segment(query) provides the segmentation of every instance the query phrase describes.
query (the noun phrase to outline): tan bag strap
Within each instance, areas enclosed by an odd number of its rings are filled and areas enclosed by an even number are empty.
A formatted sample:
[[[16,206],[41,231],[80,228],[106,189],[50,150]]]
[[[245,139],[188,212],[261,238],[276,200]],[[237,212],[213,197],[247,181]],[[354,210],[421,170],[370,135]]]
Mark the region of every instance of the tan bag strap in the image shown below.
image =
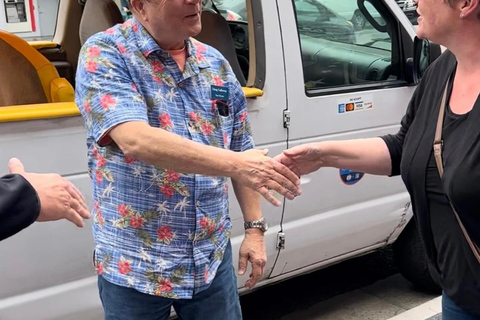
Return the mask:
[[[443,176],[443,166],[442,153],[443,143],[442,136],[443,122],[445,111],[446,102],[448,89],[449,85],[449,80],[447,82],[442,99],[438,118],[437,123],[434,142],[433,146],[435,159],[439,173],[441,179]],[[458,214],[451,203],[450,204],[458,222],[465,237],[471,249],[480,265],[480,248],[472,241],[463,224]]]

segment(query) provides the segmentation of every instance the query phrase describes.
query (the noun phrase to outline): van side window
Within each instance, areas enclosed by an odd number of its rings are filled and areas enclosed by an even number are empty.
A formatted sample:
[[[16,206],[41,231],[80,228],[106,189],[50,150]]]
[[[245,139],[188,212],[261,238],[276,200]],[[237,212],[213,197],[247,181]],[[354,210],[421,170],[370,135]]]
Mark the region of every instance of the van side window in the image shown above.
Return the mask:
[[[399,46],[396,34],[397,26],[395,19],[381,4],[374,5],[367,0],[359,7],[356,0],[292,0],[294,5],[301,48],[304,77],[304,81],[307,93],[334,87],[342,87],[364,85],[379,85],[379,83],[399,80],[400,71],[399,54]]]

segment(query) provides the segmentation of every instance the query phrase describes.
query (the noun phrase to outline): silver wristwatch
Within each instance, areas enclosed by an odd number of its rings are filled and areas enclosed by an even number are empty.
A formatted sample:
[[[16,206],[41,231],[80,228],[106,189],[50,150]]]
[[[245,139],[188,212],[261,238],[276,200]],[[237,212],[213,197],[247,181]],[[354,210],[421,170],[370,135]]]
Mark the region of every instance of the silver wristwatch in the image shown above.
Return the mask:
[[[268,229],[268,225],[265,218],[263,216],[261,219],[253,221],[245,222],[244,221],[244,226],[245,230],[253,228],[257,228],[261,230],[262,232],[266,232]]]

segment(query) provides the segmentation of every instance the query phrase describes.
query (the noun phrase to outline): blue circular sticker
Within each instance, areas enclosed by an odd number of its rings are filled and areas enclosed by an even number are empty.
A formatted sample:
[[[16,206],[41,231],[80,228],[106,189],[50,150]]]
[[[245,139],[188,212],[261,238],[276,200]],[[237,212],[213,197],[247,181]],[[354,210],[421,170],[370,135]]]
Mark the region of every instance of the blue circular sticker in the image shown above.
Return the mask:
[[[348,185],[353,185],[357,183],[363,178],[364,174],[364,173],[359,172],[345,169],[340,169],[340,175],[342,182],[343,182]]]

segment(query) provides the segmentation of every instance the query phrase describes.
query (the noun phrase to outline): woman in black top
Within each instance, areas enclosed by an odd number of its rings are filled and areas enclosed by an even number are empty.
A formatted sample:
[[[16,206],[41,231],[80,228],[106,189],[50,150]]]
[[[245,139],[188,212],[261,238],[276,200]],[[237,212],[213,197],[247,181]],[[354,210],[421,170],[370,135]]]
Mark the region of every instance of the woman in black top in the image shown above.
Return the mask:
[[[377,138],[346,141],[334,141],[306,144],[286,151],[276,158],[300,175],[317,170],[321,167],[347,168],[379,175],[401,175],[411,196],[418,229],[424,244],[432,276],[443,289],[443,320],[480,319],[480,266],[462,232],[450,204],[454,206],[473,242],[480,246],[480,162],[480,37],[480,0],[418,0],[419,19],[418,36],[446,46],[448,50],[429,67],[414,94],[401,124],[401,129],[397,134]],[[432,148],[441,101],[448,80],[447,101],[442,130],[444,175],[440,178]]]

